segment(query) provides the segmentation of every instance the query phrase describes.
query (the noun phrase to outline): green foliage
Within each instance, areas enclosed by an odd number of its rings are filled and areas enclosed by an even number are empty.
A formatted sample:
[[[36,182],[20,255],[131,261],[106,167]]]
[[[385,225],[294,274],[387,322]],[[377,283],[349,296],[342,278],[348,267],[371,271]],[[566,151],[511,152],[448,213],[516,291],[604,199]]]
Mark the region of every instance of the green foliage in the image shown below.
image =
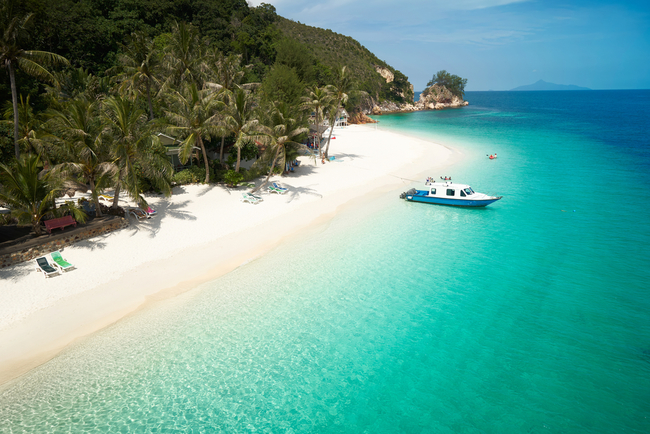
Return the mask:
[[[441,70],[434,74],[431,80],[427,83],[427,87],[437,84],[445,87],[454,95],[460,98],[464,98],[464,89],[468,79],[464,79],[456,75],[452,75],[445,70]]]
[[[224,180],[228,186],[233,187],[235,186],[244,179],[244,175],[241,173],[237,172],[233,170],[228,170],[224,175]]]
[[[240,151],[240,160],[254,160],[258,158],[259,149],[255,143],[251,141],[247,141],[249,142],[244,143]],[[237,160],[237,148],[234,146],[229,149],[228,156],[226,161],[229,166],[233,166]]]
[[[13,126],[7,123],[0,123],[0,161],[4,162],[8,162],[12,160],[15,156],[13,140]]]
[[[313,56],[309,51],[308,47],[296,40],[287,38],[283,38],[276,45],[277,54],[275,62],[275,65],[285,65],[294,70],[301,81],[307,85],[312,84],[314,73],[315,60]]]
[[[197,166],[193,166],[189,168],[180,171],[173,175],[172,179],[172,183],[180,185],[200,183],[203,183],[206,177],[206,173],[205,169]]]
[[[33,33],[36,37],[36,49],[52,51],[71,59],[75,65],[85,67],[95,74],[103,72],[115,65],[121,42],[134,31],[140,31],[147,35],[154,37],[170,31],[174,22],[184,22],[191,23],[202,31],[200,37],[206,37],[222,51],[228,54],[234,51],[245,53],[245,63],[261,62],[266,65],[272,64],[275,56],[273,44],[281,35],[273,25],[276,15],[274,6],[263,4],[256,8],[248,7],[246,0],[195,0],[191,1],[161,0],[25,0],[23,8],[34,13]]]
[[[318,59],[315,68],[315,78],[319,86],[331,83],[331,71],[339,68],[343,65],[347,66],[348,72],[357,85],[359,90],[366,92],[376,100],[387,99],[398,102],[407,101],[412,101],[413,96],[407,77],[381,60],[354,39],[331,31],[309,26],[293,21],[278,16],[277,25],[288,38],[299,41],[309,50],[312,57]],[[376,67],[388,69],[397,77],[393,82],[389,83],[376,71]],[[354,106],[347,104],[349,109]]]
[[[262,82],[261,88],[263,92],[263,98],[264,102],[281,101],[291,105],[296,105],[303,94],[305,86],[294,69],[286,65],[280,64],[276,64],[267,75]]]
[[[41,232],[40,222],[45,216],[55,211],[54,199],[60,190],[60,186],[53,177],[48,174],[41,176],[42,166],[40,159],[37,155],[25,154],[17,159],[14,166],[0,164],[0,201],[11,209],[11,215],[17,219],[21,224],[31,224],[34,231],[38,236]]]

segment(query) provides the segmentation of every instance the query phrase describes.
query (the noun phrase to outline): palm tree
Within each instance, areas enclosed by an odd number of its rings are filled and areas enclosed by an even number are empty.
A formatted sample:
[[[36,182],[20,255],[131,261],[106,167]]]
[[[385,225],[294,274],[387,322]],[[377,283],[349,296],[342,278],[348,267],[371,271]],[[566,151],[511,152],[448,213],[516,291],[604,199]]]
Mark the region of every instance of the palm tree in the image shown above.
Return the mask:
[[[241,156],[241,149],[248,139],[255,136],[259,133],[258,126],[259,121],[254,110],[256,102],[252,94],[243,89],[235,89],[231,98],[229,98],[222,119],[222,127],[235,136],[235,146],[237,150],[237,158],[235,172],[239,172]]]
[[[79,98],[69,102],[63,111],[51,110],[49,114],[51,127],[59,134],[67,149],[72,161],[60,164],[54,168],[55,172],[59,171],[69,176],[80,177],[88,184],[98,217],[102,215],[101,209],[98,198],[100,191],[110,183],[110,177],[116,173],[118,168],[111,158],[106,143],[101,140],[102,126],[98,113],[98,103],[89,101],[84,98]]]
[[[117,208],[121,189],[124,188],[129,194],[140,206],[147,206],[142,194],[140,179],[146,177],[153,181],[156,187],[167,195],[171,194],[171,183],[172,167],[157,136],[151,132],[151,123],[147,121],[144,111],[138,108],[136,102],[118,96],[114,96],[106,99],[103,103],[103,111],[101,118],[104,125],[104,140],[110,141],[111,153],[119,169],[116,174],[114,199],[112,207]]]
[[[307,89],[309,95],[302,98],[301,108],[315,113],[316,129],[316,133],[319,149],[319,155],[322,154],[320,146],[321,140],[321,125],[325,114],[329,112],[329,108],[332,104],[332,97],[325,87],[312,86],[314,87]]]
[[[46,175],[41,177],[41,164],[39,155],[27,154],[18,159],[14,167],[0,163],[0,201],[7,205],[11,210],[11,214],[22,224],[31,224],[34,231],[38,236],[42,233],[40,223],[44,216],[55,210],[54,199],[60,191],[58,187],[50,183],[50,177]]]
[[[54,85],[45,85],[46,97],[49,106],[60,110],[64,109],[64,105],[71,100],[78,97],[83,97],[90,101],[94,101],[102,99],[110,94],[112,85],[110,76],[100,77],[93,75],[88,70],[81,68],[69,68],[64,71],[56,72],[52,72],[55,79]]]
[[[124,51],[118,58],[123,68],[123,73],[120,78],[122,81],[120,88],[122,92],[128,90],[135,95],[144,94],[147,101],[150,121],[154,119],[152,96],[152,86],[160,85],[160,81],[158,77],[158,71],[161,67],[162,55],[156,48],[153,39],[149,38],[142,32],[135,32],[131,34],[129,44],[124,47]]]
[[[200,71],[203,59],[202,45],[200,39],[198,29],[190,24],[175,22],[172,27],[172,36],[168,44],[165,48],[165,52],[162,61],[163,67],[167,70],[168,76],[162,88],[166,90],[185,82],[195,82],[198,88],[202,87],[200,75]]]
[[[241,60],[242,56],[233,54],[226,56],[221,52],[215,48],[208,52],[205,59],[204,68],[207,82],[206,83],[207,87],[220,91],[222,99],[227,103],[233,96],[233,92],[237,89],[253,90],[260,83],[250,83],[242,84],[241,82],[244,78],[246,70],[252,67],[252,65],[241,66]],[[227,130],[221,129],[221,143],[219,157],[220,164],[223,162],[223,154],[225,138]]]
[[[45,147],[45,142],[41,137],[39,129],[42,123],[40,117],[35,114],[30,103],[30,94],[24,99],[21,94],[18,106],[19,132],[18,139],[19,143],[24,143],[29,151],[38,154],[49,163],[49,159]],[[15,118],[13,113],[14,109],[13,104],[6,103],[4,114],[5,121],[0,121],[3,124],[13,124]]]
[[[326,147],[324,153],[324,157],[327,158],[333,130],[336,119],[342,107],[342,105],[346,103],[348,99],[348,95],[352,90],[352,81],[350,76],[346,72],[346,66],[336,70],[334,84],[326,86],[333,97],[334,105],[334,109],[330,111],[329,121],[330,125],[330,130]]]
[[[253,193],[257,191],[267,184],[276,166],[284,167],[286,163],[287,149],[288,144],[300,145],[293,140],[301,134],[307,132],[308,128],[299,125],[298,121],[293,117],[289,107],[285,102],[278,102],[273,105],[270,115],[264,125],[259,125],[258,129],[262,134],[258,139],[267,145],[267,151],[273,154],[268,174],[264,181],[252,191]]]
[[[19,68],[26,73],[42,80],[53,81],[52,74],[42,65],[47,64],[66,64],[70,63],[63,56],[45,51],[25,50],[23,44],[27,34],[27,28],[33,18],[33,14],[19,15],[14,15],[14,0],[1,0],[0,9],[0,64],[8,70],[12,95],[14,119],[14,140],[16,159],[21,154],[18,140],[19,134],[19,122],[18,95],[15,76],[15,69]]]
[[[194,82],[184,86],[183,93],[174,92],[167,95],[169,102],[169,109],[165,110],[166,117],[170,125],[167,129],[173,134],[177,134],[185,138],[182,142],[179,156],[184,165],[196,145],[200,147],[204,159],[206,174],[204,183],[208,183],[210,178],[209,161],[203,139],[216,135],[219,129],[218,124],[219,117],[216,111],[223,103],[216,100],[216,94],[210,89],[198,90]]]

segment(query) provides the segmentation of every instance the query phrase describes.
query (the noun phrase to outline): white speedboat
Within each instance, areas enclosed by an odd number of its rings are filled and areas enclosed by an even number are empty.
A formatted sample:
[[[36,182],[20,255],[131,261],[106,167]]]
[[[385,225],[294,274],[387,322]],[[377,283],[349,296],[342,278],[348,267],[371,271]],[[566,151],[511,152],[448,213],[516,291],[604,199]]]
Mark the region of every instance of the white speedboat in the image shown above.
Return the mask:
[[[434,182],[426,184],[424,189],[412,189],[404,193],[402,193],[400,197],[409,201],[461,207],[484,207],[502,198],[502,196],[491,196],[481,193],[475,192],[469,185],[463,184],[457,184],[450,181]]]

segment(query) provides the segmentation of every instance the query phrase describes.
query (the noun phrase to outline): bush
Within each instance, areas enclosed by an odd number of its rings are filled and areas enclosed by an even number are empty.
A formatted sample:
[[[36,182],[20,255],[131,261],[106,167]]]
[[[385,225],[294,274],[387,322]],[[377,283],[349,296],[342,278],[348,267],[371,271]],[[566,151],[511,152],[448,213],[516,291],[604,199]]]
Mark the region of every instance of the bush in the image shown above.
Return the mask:
[[[251,181],[260,177],[261,176],[265,175],[268,171],[268,167],[267,166],[257,165],[253,165],[250,170],[246,170],[242,172],[244,179],[244,181]]]
[[[236,172],[233,170],[228,170],[224,175],[224,180],[228,186],[233,187],[235,186],[244,179],[244,175],[241,173]]]
[[[174,174],[172,178],[172,182],[178,185],[182,185],[196,183],[203,183],[205,179],[206,173],[204,168],[200,168],[197,166],[193,166],[183,170]],[[212,179],[212,172],[211,177]]]

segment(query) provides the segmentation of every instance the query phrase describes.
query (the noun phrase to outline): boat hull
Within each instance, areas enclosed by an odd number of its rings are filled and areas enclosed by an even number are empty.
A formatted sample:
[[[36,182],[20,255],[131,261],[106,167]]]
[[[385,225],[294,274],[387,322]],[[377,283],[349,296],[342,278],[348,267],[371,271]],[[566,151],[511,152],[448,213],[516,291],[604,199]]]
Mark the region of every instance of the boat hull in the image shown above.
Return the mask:
[[[469,200],[434,197],[424,195],[416,194],[411,195],[407,193],[406,198],[408,201],[441,205],[461,207],[484,207],[498,201],[502,197],[492,197],[484,199],[467,199]]]

